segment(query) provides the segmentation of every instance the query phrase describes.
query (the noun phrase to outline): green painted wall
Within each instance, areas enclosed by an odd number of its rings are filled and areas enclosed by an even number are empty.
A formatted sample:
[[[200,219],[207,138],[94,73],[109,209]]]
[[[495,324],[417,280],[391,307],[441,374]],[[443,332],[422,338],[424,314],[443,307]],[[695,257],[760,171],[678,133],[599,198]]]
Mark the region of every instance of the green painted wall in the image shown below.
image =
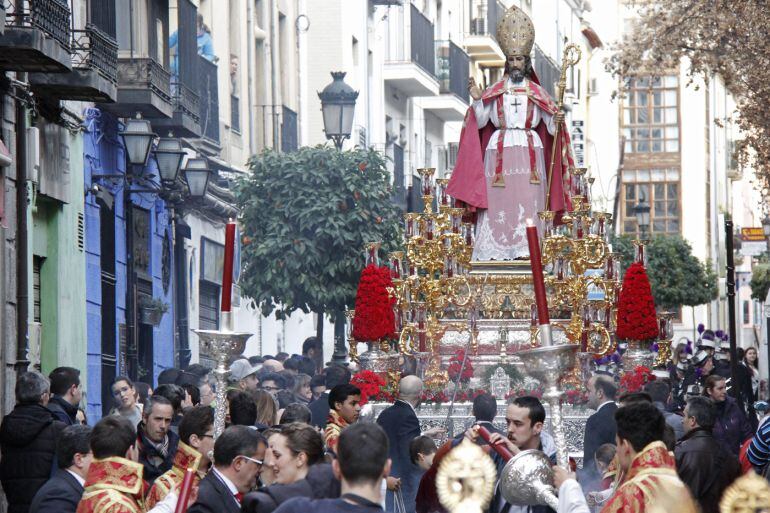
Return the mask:
[[[33,254],[44,258],[41,267],[41,371],[46,374],[58,366],[72,366],[81,370],[81,382],[85,384],[87,380],[86,296],[85,253],[78,245],[78,219],[84,209],[83,173],[84,169],[82,136],[69,134],[68,139],[70,166],[70,180],[69,203],[63,204],[41,196],[37,197],[34,213]],[[33,310],[31,306],[30,315],[32,321]]]

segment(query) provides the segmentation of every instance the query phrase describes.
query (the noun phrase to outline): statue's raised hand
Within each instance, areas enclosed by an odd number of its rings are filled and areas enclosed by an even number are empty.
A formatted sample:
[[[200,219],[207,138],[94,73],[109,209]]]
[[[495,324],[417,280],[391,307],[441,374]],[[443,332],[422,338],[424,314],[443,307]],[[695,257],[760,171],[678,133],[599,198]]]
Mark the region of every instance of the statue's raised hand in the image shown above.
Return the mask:
[[[470,77],[468,82],[468,86],[469,92],[471,96],[475,101],[481,99],[482,91],[480,87],[476,83],[474,78]]]

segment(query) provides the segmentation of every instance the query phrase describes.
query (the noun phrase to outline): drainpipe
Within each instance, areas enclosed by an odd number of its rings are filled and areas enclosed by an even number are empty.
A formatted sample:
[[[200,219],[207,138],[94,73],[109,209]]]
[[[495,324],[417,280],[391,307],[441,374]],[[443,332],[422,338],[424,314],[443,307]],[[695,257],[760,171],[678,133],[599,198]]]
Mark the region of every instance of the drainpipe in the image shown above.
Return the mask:
[[[125,310],[127,361],[128,368],[124,370],[130,377],[138,379],[138,349],[136,329],[135,286],[134,255],[133,212],[129,187],[125,186],[123,190],[123,201],[126,241],[126,301]],[[126,168],[125,173],[129,174],[130,165],[126,154]],[[153,380],[152,369],[150,369],[150,384]]]
[[[278,76],[277,67],[279,60],[279,53],[277,33],[278,27],[278,11],[276,2],[270,2],[270,42],[271,82],[271,123],[273,135],[273,149],[277,149],[280,145],[280,141],[278,128],[278,116],[277,109],[279,105]]]
[[[254,28],[255,24],[253,2],[249,0],[246,2],[247,14],[247,34],[246,38],[247,42],[247,60],[248,64],[247,73],[247,100],[248,110],[250,113],[254,102],[254,76],[255,68],[254,51],[253,46],[255,42]],[[256,153],[256,133],[253,115],[247,115],[249,131],[249,154],[252,155]]]
[[[173,239],[174,283],[175,308],[176,320],[175,326],[177,331],[178,343],[178,362],[179,368],[184,369],[188,367],[191,357],[191,351],[189,347],[189,326],[187,298],[187,273],[185,245],[185,238],[189,238],[190,228],[182,221],[180,208],[174,208],[171,217],[173,224],[172,235]]]
[[[29,283],[28,276],[29,266],[28,223],[27,162],[27,110],[22,101],[16,99],[16,175],[17,231],[16,235],[17,251],[17,293],[16,298],[17,306],[17,351],[15,367],[18,374],[27,371],[29,360],[27,359],[29,316]],[[27,73],[19,73],[17,77],[19,81],[26,82]]]

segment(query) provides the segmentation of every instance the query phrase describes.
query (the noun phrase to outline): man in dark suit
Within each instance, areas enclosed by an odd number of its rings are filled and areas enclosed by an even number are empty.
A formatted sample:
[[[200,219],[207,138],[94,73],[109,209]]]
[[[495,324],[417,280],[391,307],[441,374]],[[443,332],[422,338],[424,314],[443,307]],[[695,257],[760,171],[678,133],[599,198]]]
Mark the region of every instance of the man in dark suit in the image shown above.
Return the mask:
[[[595,465],[594,456],[597,449],[605,443],[616,444],[615,440],[617,428],[614,415],[618,407],[615,402],[617,391],[617,386],[610,376],[596,375],[589,379],[587,386],[588,396],[588,407],[597,411],[587,419],[584,436],[583,454],[583,466],[581,474],[581,481],[584,486],[592,481],[600,478]]]
[[[222,433],[214,445],[214,463],[212,469],[200,483],[196,502],[188,508],[187,513],[240,513],[243,494],[255,487],[258,474],[261,469],[265,453],[264,439],[256,431],[244,426],[231,426]]]
[[[474,425],[483,426],[492,433],[498,433],[505,436],[506,432],[493,424],[494,419],[497,414],[497,403],[495,397],[487,393],[483,393],[474,398],[472,408],[472,414],[475,419]],[[454,437],[452,445],[456,447],[465,437],[465,433],[459,433]],[[480,437],[476,439],[476,443],[483,446],[488,443]]]
[[[391,475],[401,480],[400,488],[407,513],[414,513],[416,495],[422,473],[421,469],[412,462],[409,449],[411,441],[416,437],[421,435],[420,426],[415,410],[419,404],[423,389],[423,384],[421,379],[415,376],[406,376],[399,382],[399,397],[394,404],[386,409],[379,415],[377,422],[383,429],[389,438],[389,456],[392,461]],[[388,491],[386,498],[386,511],[391,512],[396,510],[394,492]],[[421,434],[429,436],[437,436],[444,432],[443,428],[435,427]]]
[[[83,486],[93,457],[90,447],[91,426],[72,425],[63,429],[58,442],[56,455],[59,468],[51,479],[37,492],[32,501],[29,513],[75,513],[84,490]]]
[[[330,389],[338,385],[350,383],[351,376],[350,371],[344,367],[337,365],[332,365],[325,370],[325,381],[326,391],[317,399],[310,403],[309,407],[311,412],[312,425],[320,428],[325,429],[330,410],[328,398]]]

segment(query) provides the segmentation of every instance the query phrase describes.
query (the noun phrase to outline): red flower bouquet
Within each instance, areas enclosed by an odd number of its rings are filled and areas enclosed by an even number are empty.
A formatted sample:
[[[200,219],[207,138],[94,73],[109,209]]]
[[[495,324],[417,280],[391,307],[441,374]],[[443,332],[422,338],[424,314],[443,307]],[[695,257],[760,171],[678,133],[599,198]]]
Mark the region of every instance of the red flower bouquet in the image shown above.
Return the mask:
[[[626,393],[637,392],[643,389],[646,384],[656,379],[653,373],[648,367],[642,366],[638,366],[632,370],[634,371],[625,372],[621,377],[619,387],[621,395]]]
[[[365,405],[370,397],[377,398],[380,394],[381,389],[386,385],[385,381],[373,371],[367,370],[359,372],[352,377],[350,383],[361,390],[361,406]]]
[[[470,358],[468,358],[465,362],[464,368],[462,363],[465,356],[465,349],[460,349],[449,361],[449,365],[447,369],[449,379],[452,381],[457,381],[459,375],[459,382],[466,383],[473,377],[474,371]],[[461,367],[462,369],[462,375],[460,375]]]
[[[395,321],[393,307],[395,299],[389,296],[387,289],[393,286],[388,268],[369,265],[362,270],[355,302],[355,314],[353,320],[353,338],[360,342],[374,342],[393,337],[395,333]]]
[[[616,335],[621,340],[653,340],[657,338],[659,330],[654,301],[652,296],[650,284],[644,266],[640,263],[636,262],[629,267],[625,274],[618,301],[617,324]]]

